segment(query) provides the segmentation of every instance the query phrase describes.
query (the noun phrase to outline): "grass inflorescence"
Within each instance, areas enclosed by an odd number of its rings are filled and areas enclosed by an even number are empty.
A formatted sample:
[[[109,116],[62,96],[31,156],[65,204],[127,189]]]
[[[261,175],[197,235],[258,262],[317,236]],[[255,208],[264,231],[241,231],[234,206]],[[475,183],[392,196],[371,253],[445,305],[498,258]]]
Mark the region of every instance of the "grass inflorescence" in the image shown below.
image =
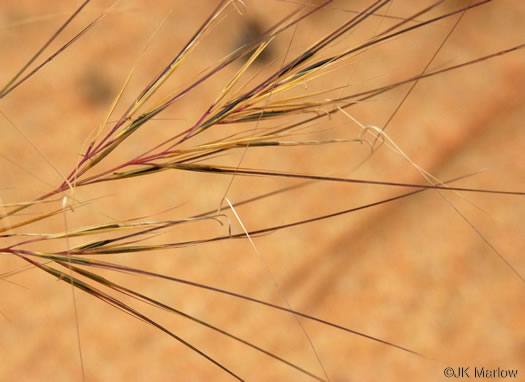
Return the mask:
[[[473,366],[519,368],[524,362],[519,320],[524,292],[523,231],[523,189],[521,149],[525,136],[518,127],[524,110],[519,99],[525,80],[522,67],[524,42],[516,31],[525,17],[525,8],[520,2],[482,1],[365,1],[273,2],[270,9],[258,1],[225,0],[206,3],[198,11],[185,2],[160,1],[152,10],[142,1],[109,3],[86,0],[75,9],[57,3],[57,13],[16,16],[15,7],[6,8],[13,60],[3,74],[0,95],[4,183],[1,198],[0,252],[3,260],[5,334],[1,345],[11,353],[0,379],[44,380],[57,371],[49,364],[62,363],[55,380],[442,380],[444,368]],[[264,25],[247,41],[233,37],[256,20]],[[514,15],[506,29],[499,30],[493,14]],[[82,92],[87,82],[101,90]]]

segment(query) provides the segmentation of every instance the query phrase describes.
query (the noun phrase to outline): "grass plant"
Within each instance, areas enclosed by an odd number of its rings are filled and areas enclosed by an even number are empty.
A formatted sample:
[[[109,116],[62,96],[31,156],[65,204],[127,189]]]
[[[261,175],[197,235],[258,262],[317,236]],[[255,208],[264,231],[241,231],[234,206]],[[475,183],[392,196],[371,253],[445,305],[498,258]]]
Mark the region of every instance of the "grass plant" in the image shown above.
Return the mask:
[[[523,150],[525,144],[523,94],[525,87],[523,23],[525,8],[520,1],[263,1],[219,0],[195,4],[165,0],[152,5],[140,0],[115,2],[88,0],[81,2],[54,2],[52,8],[32,0],[3,6],[3,52],[0,100],[2,190],[0,195],[4,333],[1,337],[4,364],[0,369],[0,380],[155,380],[202,380],[441,381],[446,367],[520,368],[525,365],[524,336],[520,326],[525,296]]]

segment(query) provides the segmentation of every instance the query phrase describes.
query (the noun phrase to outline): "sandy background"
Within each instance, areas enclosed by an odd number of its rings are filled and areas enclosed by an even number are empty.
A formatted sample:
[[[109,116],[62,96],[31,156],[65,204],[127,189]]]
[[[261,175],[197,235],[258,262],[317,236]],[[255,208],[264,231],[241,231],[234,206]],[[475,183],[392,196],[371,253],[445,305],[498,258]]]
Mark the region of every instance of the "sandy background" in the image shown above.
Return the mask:
[[[381,344],[301,319],[331,381],[444,381],[444,367],[512,368],[525,376],[525,286],[452,206],[451,202],[520,273],[525,275],[525,206],[523,197],[465,193],[446,193],[449,203],[436,192],[426,192],[413,197],[320,222],[281,231],[255,239],[259,257],[246,239],[151,253],[105,257],[111,261],[206,284],[283,305],[282,294],[295,309],[417,351],[436,361],[424,359]],[[112,101],[155,30],[171,9],[171,14],[153,38],[113,118],[121,114],[139,91],[170,61],[212,9],[216,1],[133,1],[124,1],[81,40],[25,84],[0,102],[0,109],[64,174],[72,170],[87,134],[101,123]],[[521,51],[421,82],[385,130],[412,160],[441,180],[482,170],[487,171],[457,183],[466,187],[524,191],[525,51]],[[29,270],[4,280],[0,300],[0,381],[82,381],[71,288],[36,270]],[[86,381],[229,381],[233,378],[163,333],[78,291],[76,296]],[[106,276],[229,331],[322,376],[322,371],[298,323],[289,315],[211,292],[149,278],[102,272]],[[172,172],[76,190],[75,198],[95,201],[67,216],[70,227],[148,216],[158,219],[177,219],[216,208],[231,179],[227,177]],[[368,158],[367,144],[345,144],[285,149],[249,149],[242,164],[246,167],[387,181],[421,183],[425,182],[404,158],[385,145]],[[351,59],[330,75],[308,86],[309,92],[348,84],[346,95],[419,74],[452,26],[455,18],[413,33]],[[318,183],[236,210],[249,230],[310,218],[402,194],[405,189],[377,186]],[[521,0],[501,0],[468,12],[430,68],[435,70],[524,43],[525,5]],[[0,79],[4,84],[49,37],[73,9],[71,1],[25,1],[1,3],[0,10]],[[261,354],[172,314],[136,303],[136,307],[249,381],[301,381],[309,378]],[[297,6],[286,2],[246,1],[247,13],[242,17],[232,8],[168,84],[164,94],[179,89],[259,29],[265,29]],[[4,203],[31,200],[60,183],[60,177],[16,129],[0,117],[0,195]],[[240,65],[229,68],[181,100],[112,157],[112,164],[137,153],[193,124]],[[247,75],[262,79],[300,51],[364,7],[367,1],[338,2],[273,43],[264,59]],[[406,92],[405,87],[348,110],[366,125],[382,127]],[[233,202],[299,182],[284,179],[236,178],[227,195]],[[301,139],[357,138],[361,130],[342,116],[305,128]],[[153,240],[172,242],[223,235],[226,229],[213,222],[197,222],[171,231]],[[107,1],[94,1],[47,51],[46,57],[111,4]],[[359,43],[395,21],[378,17],[370,20],[334,47],[334,52]],[[30,232],[58,232],[63,230],[63,217],[27,227]],[[411,15],[415,2],[397,1],[383,12],[395,17]],[[22,268],[22,262],[3,255],[2,273]],[[237,126],[209,132],[208,137],[221,137],[227,132],[254,126]],[[233,165],[239,162],[241,151],[216,160]],[[447,2],[434,15],[454,9],[456,2]],[[64,249],[64,241],[40,249]],[[231,214],[233,231],[241,230]]]

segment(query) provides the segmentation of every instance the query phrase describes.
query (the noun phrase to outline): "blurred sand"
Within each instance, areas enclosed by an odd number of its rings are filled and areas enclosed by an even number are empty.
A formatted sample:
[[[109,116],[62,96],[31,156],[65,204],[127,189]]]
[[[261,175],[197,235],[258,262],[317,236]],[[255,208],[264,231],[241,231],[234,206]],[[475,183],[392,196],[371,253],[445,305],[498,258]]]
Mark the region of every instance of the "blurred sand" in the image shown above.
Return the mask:
[[[521,274],[525,274],[525,205],[522,197],[482,194],[425,192],[403,200],[253,239],[263,262],[246,239],[144,254],[120,255],[105,259],[218,287],[282,305],[282,294],[294,309],[420,352],[435,362],[344,332],[301,319],[331,381],[442,381],[444,367],[513,368],[525,374],[525,334],[523,329],[525,286],[469,224],[473,225]],[[147,1],[126,1],[71,48],[0,103],[0,110],[65,174],[71,170],[88,133],[101,123],[113,99],[150,37],[169,10],[173,12],[154,37],[113,117],[122,113],[135,96],[173,58],[217,2]],[[441,180],[484,170],[488,171],[458,182],[457,186],[524,191],[525,52],[521,51],[420,82],[385,131],[413,161]],[[4,281],[0,306],[4,321],[0,339],[0,381],[81,381],[71,288],[34,269]],[[230,381],[231,377],[158,330],[77,291],[76,296],[86,381]],[[292,316],[223,295],[150,278],[102,272],[106,276],[229,331],[322,376],[321,369],[304,334]],[[165,173],[75,191],[79,200],[98,199],[68,215],[69,227],[158,214],[170,208],[178,207],[154,218],[176,219],[217,208],[231,178],[203,174]],[[424,183],[422,176],[386,144],[358,168],[369,152],[366,144],[354,143],[289,149],[249,149],[242,164],[247,167],[395,182]],[[419,74],[455,22],[449,20],[372,49],[306,89],[310,93],[322,88],[349,85],[346,95]],[[358,206],[404,193],[404,188],[324,183],[311,185],[237,210],[248,230],[291,222]],[[443,68],[524,43],[525,3],[518,0],[496,1],[467,13],[429,70]],[[0,6],[1,83],[15,73],[58,27],[74,6],[68,1],[44,2],[24,0]],[[177,316],[138,304],[141,310],[249,381],[308,381],[305,376],[261,354]],[[263,30],[295,7],[292,3],[247,1],[247,15],[240,17],[233,8],[167,85],[169,91],[182,88],[200,72],[230,52],[256,24]],[[5,119],[1,119],[1,156],[32,172],[31,176],[7,160],[0,161],[2,202],[29,200],[51,189],[38,178],[56,186],[61,178]],[[221,73],[173,106],[147,130],[130,140],[113,159],[127,158],[189,126],[200,117],[239,65]],[[272,44],[267,59],[252,70],[258,81],[281,65],[286,51],[289,58],[353,15],[345,10],[362,9],[367,2],[339,2]],[[361,123],[382,127],[406,92],[406,87],[348,110]],[[297,183],[286,179],[236,178],[227,196],[232,202]],[[307,129],[302,139],[357,138],[361,130],[341,115]],[[174,242],[225,234],[225,229],[212,222],[195,222],[156,239]],[[94,1],[50,49],[47,55],[110,5],[109,1]],[[395,21],[376,17],[336,46],[340,50],[364,40]],[[46,223],[31,225],[32,232],[56,232],[64,229],[61,216]],[[408,15],[415,2],[396,2],[384,11],[391,15]],[[16,259],[4,258],[2,273],[24,266]],[[242,153],[238,152],[216,161],[235,165]],[[231,214],[235,233],[242,230]],[[209,131],[210,136],[221,137],[224,131]]]

